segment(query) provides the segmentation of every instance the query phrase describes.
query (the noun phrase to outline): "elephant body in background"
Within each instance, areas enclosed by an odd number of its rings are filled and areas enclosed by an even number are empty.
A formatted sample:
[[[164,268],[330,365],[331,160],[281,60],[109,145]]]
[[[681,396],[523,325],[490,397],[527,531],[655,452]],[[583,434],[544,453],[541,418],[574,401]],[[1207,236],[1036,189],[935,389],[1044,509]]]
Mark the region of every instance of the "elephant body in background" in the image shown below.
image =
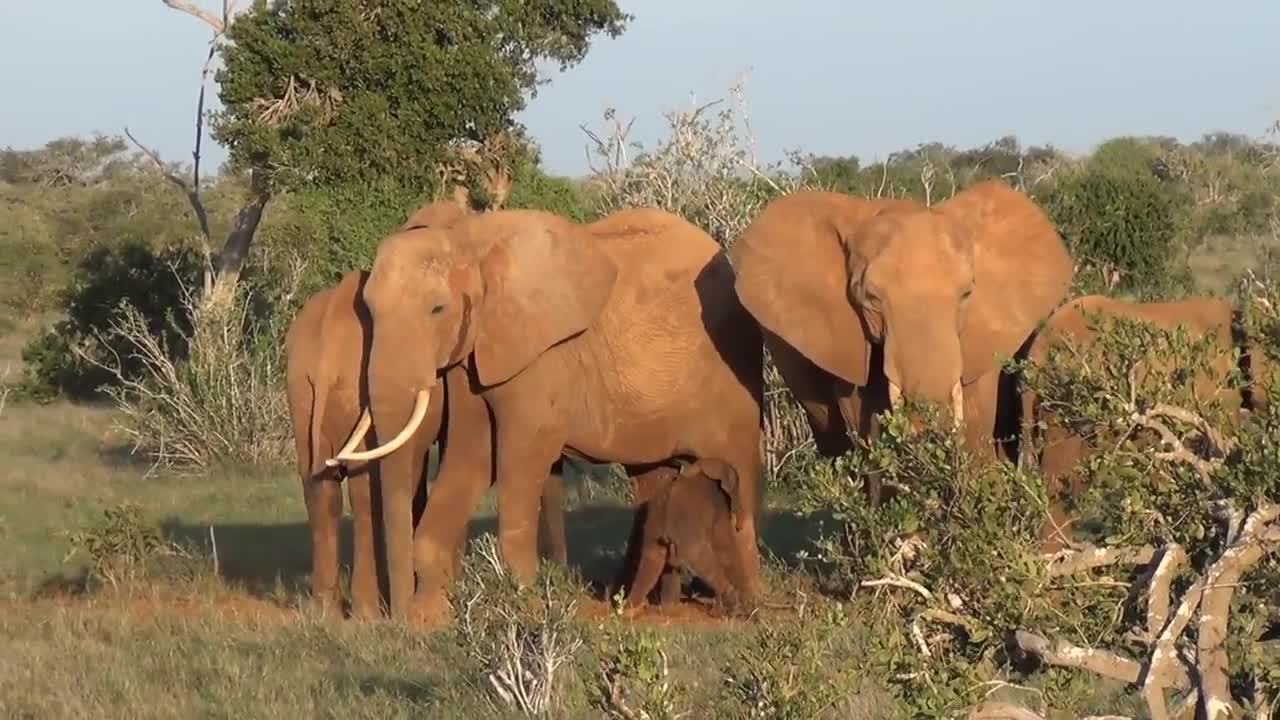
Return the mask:
[[[636,515],[640,526],[632,541],[637,543],[638,563],[628,591],[628,606],[641,607],[660,579],[664,581],[662,602],[673,600],[670,582],[679,583],[678,571],[684,570],[705,582],[716,594],[718,601],[731,606],[746,580],[739,556],[734,549],[735,514],[741,511],[737,474],[731,465],[716,459],[703,459],[678,469],[665,467],[636,479],[635,503],[643,509]]]
[[[873,435],[876,414],[911,396],[946,407],[964,427],[967,445],[985,455],[992,453],[1003,357],[1014,357],[1036,327],[1066,295],[1074,268],[1063,242],[1044,213],[1029,198],[998,180],[975,185],[932,207],[904,199],[863,199],[833,192],[798,191],[774,200],[752,223],[731,250],[741,301],[762,326],[765,345],[795,399],[804,407],[820,454],[833,457],[853,447],[848,434]]]
[[[1224,399],[1228,407],[1253,408],[1263,401],[1262,388],[1256,384],[1246,389],[1228,387],[1229,374],[1246,358],[1260,359],[1262,355],[1235,333],[1235,310],[1229,302],[1213,297],[1194,297],[1174,301],[1142,303],[1098,295],[1075,298],[1056,310],[1033,340],[1028,351],[1028,359],[1039,364],[1045,363],[1053,347],[1084,347],[1096,338],[1095,321],[1117,316],[1142,321],[1169,330],[1181,325],[1196,339],[1206,336],[1214,337],[1215,357],[1208,367],[1200,368],[1193,381],[1194,394],[1199,401],[1206,402],[1216,397]],[[1042,529],[1041,539],[1045,549],[1054,550],[1071,541],[1071,521],[1064,508],[1065,496],[1075,496],[1083,490],[1083,480],[1075,468],[1089,453],[1087,441],[1054,422],[1052,414],[1040,405],[1036,394],[1028,388],[1021,391],[1023,437],[1029,437],[1042,422],[1044,432],[1035,445],[1042,445],[1037,461],[1050,496],[1049,516]],[[1147,367],[1145,372],[1158,379],[1167,375],[1173,368]],[[1245,381],[1258,376],[1256,367],[1245,372]]]
[[[734,542],[748,573],[744,595],[759,591],[756,521],[761,478],[762,350],[758,327],[737,300],[729,260],[712,238],[680,217],[656,209],[623,210],[591,224],[578,224],[544,211],[510,210],[474,216],[443,230],[394,233],[381,243],[364,296],[373,313],[375,331],[370,363],[370,400],[374,420],[383,427],[413,427],[434,401],[438,371],[464,372],[471,383],[465,393],[452,382],[448,388],[447,422],[453,426],[455,413],[490,419],[494,438],[468,433],[461,444],[452,436],[416,537],[414,558],[420,581],[415,597],[408,566],[390,567],[392,614],[412,610],[419,619],[438,617],[451,570],[447,558],[489,478],[497,478],[500,547],[504,560],[522,581],[531,578],[536,566],[531,531],[546,468],[563,452],[593,462],[618,462],[635,475],[681,458],[720,457],[736,469],[744,512],[739,513]],[[384,467],[402,461],[406,454],[392,443],[380,449]]]

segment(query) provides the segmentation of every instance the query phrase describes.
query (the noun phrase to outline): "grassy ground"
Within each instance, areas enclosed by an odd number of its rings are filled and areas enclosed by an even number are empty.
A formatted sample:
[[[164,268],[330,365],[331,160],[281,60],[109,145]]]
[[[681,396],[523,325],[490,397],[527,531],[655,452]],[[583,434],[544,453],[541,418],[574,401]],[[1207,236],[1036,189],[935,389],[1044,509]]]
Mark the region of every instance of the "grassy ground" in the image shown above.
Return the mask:
[[[304,602],[309,570],[309,543],[301,494],[289,464],[273,469],[223,469],[198,477],[154,471],[122,447],[111,409],[58,403],[43,406],[10,402],[0,416],[0,523],[0,647],[0,717],[31,718],[96,717],[504,717],[488,699],[479,671],[450,632],[426,633],[391,622],[363,623],[321,616]],[[805,638],[805,653],[823,650],[816,666],[849,682],[842,701],[825,707],[816,717],[893,718],[905,710],[887,691],[886,679],[869,670],[875,619],[856,615],[837,630],[815,629],[808,618],[836,607],[806,575],[783,569],[817,532],[816,522],[775,506],[766,515],[762,539],[771,558],[767,578],[776,600],[791,607],[769,609],[749,620],[714,619],[693,603],[624,620],[613,614],[606,602],[583,593],[578,614],[594,639],[625,626],[655,631],[670,659],[680,707],[695,711],[690,717],[743,717],[748,708],[726,690],[725,679],[752,653],[774,654],[763,638]],[[136,503],[167,537],[191,549],[192,558],[156,567],[116,588],[102,587],[84,592],[84,558],[70,557],[68,533],[91,527],[122,500]],[[569,477],[567,520],[571,564],[588,580],[607,580],[618,564],[631,518],[617,492]],[[565,684],[562,717],[604,717],[592,702],[596,679],[590,643]],[[1087,712],[1117,711],[1117,690],[1082,679],[1074,685],[1078,702],[1050,717],[1075,717]],[[21,323],[0,334],[0,368],[19,365]],[[492,499],[487,497],[470,534],[493,532]],[[993,686],[996,691],[1034,704],[1035,689],[1014,691]],[[344,527],[344,563],[349,561],[350,525]],[[218,567],[211,561],[211,538],[217,541]]]

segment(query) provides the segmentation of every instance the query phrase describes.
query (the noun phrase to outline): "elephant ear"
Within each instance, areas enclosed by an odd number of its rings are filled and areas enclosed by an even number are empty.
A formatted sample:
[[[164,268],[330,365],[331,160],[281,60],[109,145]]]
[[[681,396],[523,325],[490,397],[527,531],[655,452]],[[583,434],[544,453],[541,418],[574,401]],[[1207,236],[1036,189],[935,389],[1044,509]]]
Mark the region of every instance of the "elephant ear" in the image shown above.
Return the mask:
[[[1059,234],[1045,213],[1027,196],[999,180],[990,180],[971,187],[934,207],[957,224],[959,236],[972,242],[975,271],[975,289],[967,303],[962,321],[961,344],[963,363],[962,382],[966,384],[999,367],[1002,357],[1012,357],[1036,328],[1065,298],[1072,280],[1073,262]]]
[[[493,243],[479,264],[486,289],[478,317],[474,356],[479,381],[487,386],[503,383],[525,368],[548,348],[587,329],[603,311],[617,278],[618,268],[591,240],[573,232],[569,222],[558,228],[535,218],[521,223],[514,231]]]
[[[745,514],[739,490],[740,486],[739,477],[733,466],[724,461],[716,459],[705,459],[683,467],[680,473],[682,477],[689,477],[700,474],[716,482],[724,494],[736,528],[740,530]]]
[[[874,203],[832,192],[798,191],[775,200],[759,214],[730,250],[736,276],[735,289],[743,305],[759,323],[822,369],[850,383],[861,386],[867,385],[869,345],[861,319],[847,297],[849,280],[844,239],[878,211]]]

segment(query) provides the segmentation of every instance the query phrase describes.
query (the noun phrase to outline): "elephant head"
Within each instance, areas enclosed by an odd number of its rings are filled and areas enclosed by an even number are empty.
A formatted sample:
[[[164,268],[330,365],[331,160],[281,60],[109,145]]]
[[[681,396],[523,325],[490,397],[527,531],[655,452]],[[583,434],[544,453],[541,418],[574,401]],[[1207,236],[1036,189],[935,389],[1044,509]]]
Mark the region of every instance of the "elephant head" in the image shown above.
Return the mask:
[[[380,447],[335,458],[341,461],[376,459],[392,453],[410,437],[425,415],[440,370],[469,359],[481,386],[495,386],[514,377],[550,347],[587,329],[604,308],[617,277],[617,267],[577,225],[545,211],[505,210],[464,217],[450,226],[403,229],[382,240],[362,295],[373,319],[374,330],[369,365],[369,394],[375,425],[404,428]]]
[[[867,386],[872,345],[880,345],[891,402],[896,405],[906,396],[950,407],[958,423],[963,417],[964,387],[999,367],[1001,355],[1012,357],[1036,327],[1067,294],[1073,263],[1049,219],[1029,198],[998,180],[978,184],[933,207],[902,199],[863,199],[832,192],[802,191],[781,197],[759,215],[733,248],[738,293],[746,307],[764,327],[827,372],[856,386]]]
[[[648,504],[643,535],[645,542],[664,545],[667,565],[687,570],[707,583],[721,600],[729,604],[735,603],[747,579],[735,542],[735,528],[740,514],[746,512],[739,497],[738,475],[729,463],[716,459],[703,459],[684,466],[679,473],[649,473],[636,488],[635,502]],[[649,588],[643,588],[641,594],[647,594]]]

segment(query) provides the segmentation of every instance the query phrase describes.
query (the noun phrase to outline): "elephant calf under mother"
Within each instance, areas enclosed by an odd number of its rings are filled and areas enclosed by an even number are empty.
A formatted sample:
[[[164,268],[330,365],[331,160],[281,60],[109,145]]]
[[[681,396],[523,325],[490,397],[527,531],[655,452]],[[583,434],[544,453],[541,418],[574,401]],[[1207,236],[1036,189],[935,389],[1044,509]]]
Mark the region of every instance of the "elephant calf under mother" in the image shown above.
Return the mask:
[[[449,555],[463,537],[477,502],[493,477],[497,487],[499,548],[515,576],[528,581],[537,567],[535,535],[543,483],[549,467],[564,452],[594,462],[617,462],[637,476],[678,459],[719,458],[731,464],[739,475],[738,494],[746,511],[736,515],[735,544],[745,569],[744,600],[760,593],[756,522],[761,491],[762,345],[759,327],[738,300],[729,258],[709,235],[676,215],[655,209],[630,209],[581,225],[544,211],[505,210],[467,217],[447,227],[398,231],[381,241],[363,294],[374,328],[368,367],[369,402],[374,425],[398,436],[361,457],[380,457],[384,473],[412,459],[400,446],[437,400],[437,382],[443,370],[470,380],[447,385],[447,424],[481,430],[450,438],[414,542],[413,557],[389,557],[390,613],[429,621],[447,610],[443,590],[454,569]],[[383,506],[388,517],[407,517],[410,495]]]

